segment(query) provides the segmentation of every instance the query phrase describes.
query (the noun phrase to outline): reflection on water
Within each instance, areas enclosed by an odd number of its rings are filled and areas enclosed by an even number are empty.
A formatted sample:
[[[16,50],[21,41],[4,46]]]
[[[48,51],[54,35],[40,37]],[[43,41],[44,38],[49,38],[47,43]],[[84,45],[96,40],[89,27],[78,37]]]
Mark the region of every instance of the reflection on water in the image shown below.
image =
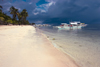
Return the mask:
[[[68,28],[70,29],[66,28],[59,28],[58,31],[64,30],[67,31],[78,30],[82,29],[80,28]]]

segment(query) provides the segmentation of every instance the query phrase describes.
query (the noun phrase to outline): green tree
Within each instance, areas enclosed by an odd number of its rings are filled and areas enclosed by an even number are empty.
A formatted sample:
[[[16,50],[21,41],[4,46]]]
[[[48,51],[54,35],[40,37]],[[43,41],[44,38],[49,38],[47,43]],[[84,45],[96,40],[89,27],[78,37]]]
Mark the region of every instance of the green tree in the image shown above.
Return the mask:
[[[16,20],[11,20],[13,21],[12,24],[14,25],[18,25],[18,21]]]
[[[22,19],[22,24],[25,24],[26,18],[28,15],[28,13],[26,9],[23,9],[22,13],[21,11]]]
[[[8,23],[13,24],[29,24],[28,20],[26,20],[26,19],[28,15],[28,13],[26,9],[23,9],[22,12],[18,12],[18,8],[17,10],[16,8],[12,6],[11,8],[10,6],[10,14],[12,14],[13,18],[12,18],[6,14],[2,12],[2,8],[3,8],[0,4],[0,24],[10,24]],[[18,20],[15,19],[18,17]]]
[[[22,17],[21,13],[18,12],[17,15],[19,20],[18,21],[19,26],[21,23],[22,25],[21,21]]]
[[[33,25],[35,25],[35,23],[30,23]]]
[[[11,20],[11,17],[7,15],[4,13],[2,14],[5,16],[3,16],[5,19],[6,20],[4,21]]]
[[[10,14],[14,15],[13,16],[13,20],[16,20],[17,12],[18,14],[18,9],[16,9],[16,8],[12,6],[10,9]]]
[[[25,25],[29,25],[29,21],[27,19],[25,22]]]
[[[8,20],[12,20],[10,16],[9,16],[4,13],[0,13],[0,17],[3,17],[4,19],[3,24],[7,24],[6,20],[7,21]]]
[[[0,4],[0,11],[2,14],[2,8],[3,8]]]
[[[4,21],[4,18],[2,17],[0,17],[0,21]]]
[[[7,24],[12,24],[14,22],[11,20],[7,20],[7,22],[6,20]]]
[[[0,17],[0,25],[3,24],[4,24],[4,20],[6,20],[2,17]]]

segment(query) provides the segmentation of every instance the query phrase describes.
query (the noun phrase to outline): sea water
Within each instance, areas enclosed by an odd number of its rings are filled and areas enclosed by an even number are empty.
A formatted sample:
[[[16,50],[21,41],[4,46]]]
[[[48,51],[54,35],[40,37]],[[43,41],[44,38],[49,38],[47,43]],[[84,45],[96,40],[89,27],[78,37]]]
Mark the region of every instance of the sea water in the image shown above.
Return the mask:
[[[48,38],[53,42],[55,47],[60,49],[65,53],[72,57],[75,61],[80,67],[100,67],[100,25],[90,24],[92,25],[89,25],[80,29],[74,29],[76,30],[70,29],[72,30],[61,29],[53,28],[52,26],[50,27],[39,27],[42,32],[47,35]]]

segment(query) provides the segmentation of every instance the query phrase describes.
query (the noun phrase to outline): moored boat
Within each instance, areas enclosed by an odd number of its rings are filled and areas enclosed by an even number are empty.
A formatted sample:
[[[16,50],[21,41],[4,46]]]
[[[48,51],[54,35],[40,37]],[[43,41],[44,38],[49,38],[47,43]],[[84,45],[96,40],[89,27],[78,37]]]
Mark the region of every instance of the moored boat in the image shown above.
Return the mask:
[[[59,28],[63,29],[61,28],[68,29],[82,29],[80,28],[84,27],[88,25],[84,23],[82,23],[79,21],[73,21],[75,22],[70,22],[70,24],[65,23],[61,23],[61,25],[59,26],[54,27],[56,28],[58,28],[61,29]]]

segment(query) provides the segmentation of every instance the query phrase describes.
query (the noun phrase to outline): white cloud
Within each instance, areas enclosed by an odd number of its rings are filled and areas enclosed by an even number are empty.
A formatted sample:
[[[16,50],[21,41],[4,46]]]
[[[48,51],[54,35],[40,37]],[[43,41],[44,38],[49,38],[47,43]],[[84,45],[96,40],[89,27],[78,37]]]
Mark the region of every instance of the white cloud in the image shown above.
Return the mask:
[[[36,12],[32,13],[35,15],[39,14],[39,12],[34,13]]]
[[[56,2],[52,2],[54,1],[51,2],[47,5],[52,6],[50,5],[55,5]]]
[[[55,2],[59,0],[57,0],[45,0],[48,2]]]
[[[36,10],[38,9],[34,9],[32,13],[35,15],[39,14],[40,13]]]
[[[8,7],[7,10],[8,12],[10,9],[10,7]]]
[[[20,11],[21,9],[22,8],[14,7]]]
[[[45,10],[41,10],[41,12],[47,12]]]
[[[28,3],[31,4],[32,4],[32,2]]]
[[[21,9],[22,8],[14,7],[20,11]],[[8,12],[10,9],[10,7],[8,7],[7,10]]]
[[[51,1],[53,2],[47,3],[49,4],[44,4],[37,6],[38,7],[34,9],[34,12],[43,12],[47,12],[49,7],[52,5],[55,5],[55,2]],[[38,13],[36,13],[36,14],[37,14]]]

